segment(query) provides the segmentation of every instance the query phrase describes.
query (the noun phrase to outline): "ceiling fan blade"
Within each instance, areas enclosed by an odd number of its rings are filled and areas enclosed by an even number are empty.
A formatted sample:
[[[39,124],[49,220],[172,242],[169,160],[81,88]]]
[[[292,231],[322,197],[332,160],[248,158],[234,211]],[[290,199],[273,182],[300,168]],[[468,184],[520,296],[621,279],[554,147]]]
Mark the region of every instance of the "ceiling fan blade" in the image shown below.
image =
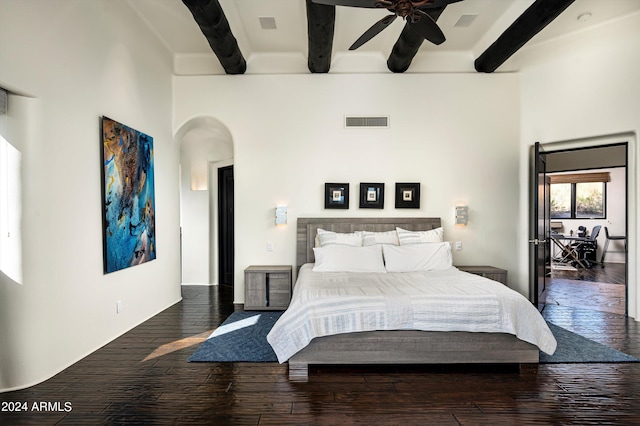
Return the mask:
[[[345,6],[365,8],[376,8],[376,0],[312,0],[313,3],[326,5],[341,6]]]
[[[371,27],[355,42],[350,46],[349,50],[354,50],[358,48],[367,42],[382,31],[396,19],[398,15],[388,15],[384,17],[384,18],[377,22]]]
[[[413,30],[422,36],[427,40],[437,45],[442,44],[446,40],[445,36],[433,18],[429,15],[425,13],[421,13],[421,19],[414,22],[407,20],[407,25]]]

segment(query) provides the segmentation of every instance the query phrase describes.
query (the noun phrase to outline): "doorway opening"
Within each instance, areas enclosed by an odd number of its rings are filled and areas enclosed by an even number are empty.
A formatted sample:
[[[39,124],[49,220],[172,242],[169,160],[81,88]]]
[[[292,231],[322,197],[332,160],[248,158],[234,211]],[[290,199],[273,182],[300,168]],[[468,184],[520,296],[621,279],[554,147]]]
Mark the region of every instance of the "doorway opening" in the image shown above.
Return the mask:
[[[549,221],[549,265],[542,299],[546,305],[555,305],[624,315],[628,315],[628,259],[626,239],[628,232],[628,142],[605,145],[558,150],[545,152],[546,172],[550,195],[550,201],[545,215]]]
[[[230,133],[226,126],[213,117],[199,117],[190,120],[179,128],[175,138],[180,147],[180,189],[181,281],[183,285],[220,285],[219,268],[219,252],[224,249],[219,243],[220,227],[218,218],[219,214],[219,182],[217,170],[233,165],[233,141]],[[230,230],[228,243],[233,248],[233,229]],[[229,267],[233,268],[233,254],[231,254]],[[225,283],[233,287],[233,278]]]

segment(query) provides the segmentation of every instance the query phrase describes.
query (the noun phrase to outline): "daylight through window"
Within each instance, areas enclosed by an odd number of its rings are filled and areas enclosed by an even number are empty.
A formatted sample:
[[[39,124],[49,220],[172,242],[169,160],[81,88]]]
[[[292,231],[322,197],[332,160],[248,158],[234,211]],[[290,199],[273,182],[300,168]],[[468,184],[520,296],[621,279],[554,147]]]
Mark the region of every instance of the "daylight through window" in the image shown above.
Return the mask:
[[[599,219],[606,218],[606,182],[580,182],[578,183],[561,183],[551,184],[550,191],[551,204],[550,211],[550,215],[552,219]]]
[[[7,134],[7,114],[0,111],[0,271],[17,283],[22,283],[22,253],[21,220],[21,153],[5,138]]]

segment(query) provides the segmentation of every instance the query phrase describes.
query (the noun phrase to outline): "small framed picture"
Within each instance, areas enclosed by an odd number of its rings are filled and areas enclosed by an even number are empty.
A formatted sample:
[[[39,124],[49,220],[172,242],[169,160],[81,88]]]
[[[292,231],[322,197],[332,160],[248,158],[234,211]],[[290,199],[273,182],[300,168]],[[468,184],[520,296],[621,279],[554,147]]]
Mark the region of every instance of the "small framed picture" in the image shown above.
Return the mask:
[[[325,209],[349,209],[349,183],[325,183]]]
[[[360,199],[359,208],[373,208],[382,209],[384,205],[384,183],[360,183]]]
[[[395,204],[395,208],[420,208],[420,183],[396,183]]]

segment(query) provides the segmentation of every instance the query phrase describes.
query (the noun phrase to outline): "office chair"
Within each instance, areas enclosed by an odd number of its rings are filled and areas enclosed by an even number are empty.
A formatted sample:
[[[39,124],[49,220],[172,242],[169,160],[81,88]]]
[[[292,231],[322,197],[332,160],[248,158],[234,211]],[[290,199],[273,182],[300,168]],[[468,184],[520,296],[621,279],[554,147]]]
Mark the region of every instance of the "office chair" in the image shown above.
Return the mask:
[[[610,240],[623,240],[625,241],[624,245],[625,251],[626,254],[626,236],[612,236],[610,235],[607,227],[605,225],[604,230],[605,228],[605,234],[606,238],[600,262],[602,267],[604,267],[604,263],[605,257],[609,244]]]
[[[572,244],[572,248],[576,256],[586,268],[591,268],[596,262],[597,238],[602,227],[599,225],[593,228],[590,235],[583,240],[578,241]]]

